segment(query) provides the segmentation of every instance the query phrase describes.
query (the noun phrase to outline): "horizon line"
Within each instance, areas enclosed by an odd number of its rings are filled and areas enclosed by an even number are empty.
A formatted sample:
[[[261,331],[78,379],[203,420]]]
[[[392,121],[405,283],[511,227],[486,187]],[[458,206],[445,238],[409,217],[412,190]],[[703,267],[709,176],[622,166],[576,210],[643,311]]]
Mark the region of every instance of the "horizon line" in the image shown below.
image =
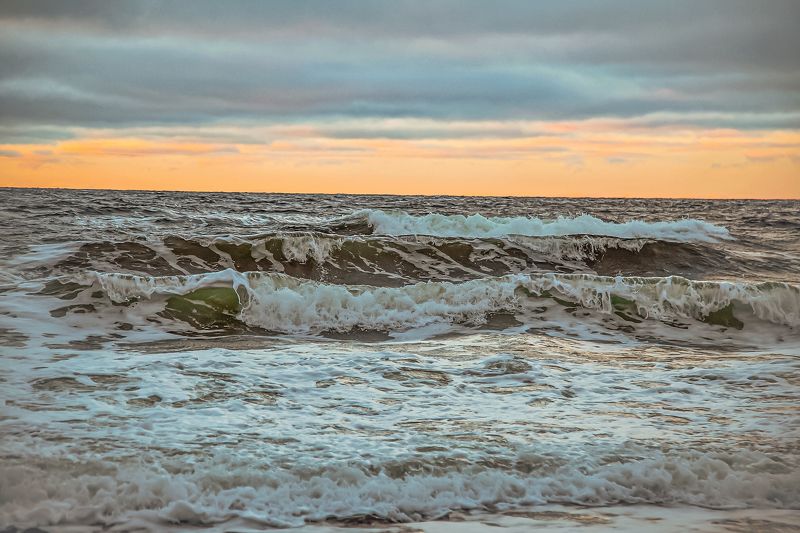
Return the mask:
[[[0,189],[27,190],[56,190],[90,192],[95,191],[122,192],[150,192],[208,194],[249,194],[282,195],[333,196],[383,196],[406,197],[442,197],[465,198],[519,198],[542,199],[574,199],[597,200],[685,200],[720,201],[800,201],[800,196],[796,197],[703,197],[681,196],[670,197],[664,196],[594,196],[516,195],[440,194],[421,194],[334,192],[271,191],[241,190],[202,190],[180,189],[147,189],[125,188],[121,189],[105,188],[54,187],[40,186],[9,186],[1,185]]]

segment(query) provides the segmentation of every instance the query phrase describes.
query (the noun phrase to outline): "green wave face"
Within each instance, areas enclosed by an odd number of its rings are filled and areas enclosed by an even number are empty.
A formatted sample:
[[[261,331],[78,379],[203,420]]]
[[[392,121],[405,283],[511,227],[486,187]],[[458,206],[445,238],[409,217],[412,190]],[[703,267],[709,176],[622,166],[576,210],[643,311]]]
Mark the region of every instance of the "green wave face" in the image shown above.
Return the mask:
[[[223,287],[209,287],[207,288],[200,288],[183,295],[170,296],[167,300],[165,308],[161,315],[167,318],[180,320],[188,323],[198,329],[241,329],[245,325],[237,318],[241,309],[241,305],[238,294],[233,288]]]

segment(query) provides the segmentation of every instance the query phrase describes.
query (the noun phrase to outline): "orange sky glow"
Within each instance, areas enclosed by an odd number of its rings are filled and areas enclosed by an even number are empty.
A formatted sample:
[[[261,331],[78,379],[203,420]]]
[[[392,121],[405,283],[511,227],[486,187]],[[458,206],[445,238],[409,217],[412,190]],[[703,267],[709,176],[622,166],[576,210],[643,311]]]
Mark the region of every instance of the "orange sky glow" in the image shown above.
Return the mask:
[[[216,127],[203,137],[190,131],[139,130],[82,130],[74,138],[47,144],[0,145],[0,186],[211,191],[351,193],[622,197],[778,198],[800,198],[800,133],[795,131],[751,131],[670,127],[649,128],[607,120],[590,120],[578,122],[514,123],[520,134],[514,138],[496,138],[492,130],[506,125],[495,123],[448,123],[441,125],[454,132],[470,129],[470,138],[380,138],[380,132],[398,124],[373,124],[376,138],[332,138],[312,126]],[[246,142],[216,142],[213,137],[235,138],[237,132]]]
[[[640,128],[608,121],[514,124],[524,135],[512,139],[492,137],[497,123],[445,124],[454,131],[465,128],[485,131],[485,136],[453,139],[329,138],[313,127],[228,128],[210,132],[231,138],[231,130],[253,137],[242,143],[220,143],[191,137],[192,132],[166,132],[144,129],[122,132],[89,129],[76,138],[50,144],[0,145],[0,153],[10,154],[0,159],[0,185],[14,187],[42,187],[216,191],[553,196],[749,198],[800,198],[800,133],[792,131],[745,131],[722,129]],[[374,125],[378,132],[393,125]],[[526,127],[537,135],[524,136]],[[252,141],[261,137],[271,139],[261,143]]]

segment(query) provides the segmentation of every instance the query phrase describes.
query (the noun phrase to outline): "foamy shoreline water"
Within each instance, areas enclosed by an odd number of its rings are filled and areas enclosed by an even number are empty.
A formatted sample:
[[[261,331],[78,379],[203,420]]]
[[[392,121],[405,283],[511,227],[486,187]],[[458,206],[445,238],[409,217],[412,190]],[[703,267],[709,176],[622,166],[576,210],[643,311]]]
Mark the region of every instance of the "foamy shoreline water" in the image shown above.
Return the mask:
[[[155,528],[163,533],[189,533],[193,532],[226,533],[247,533],[265,531],[277,533],[347,533],[357,531],[367,533],[483,533],[493,532],[520,533],[531,531],[554,532],[578,530],[593,533],[651,531],[657,533],[670,533],[689,530],[701,533],[758,531],[762,533],[784,533],[797,531],[800,518],[800,511],[767,509],[719,510],[694,507],[634,506],[616,506],[587,508],[549,505],[503,513],[453,511],[448,517],[439,520],[403,523],[382,523],[366,517],[347,524],[334,521],[326,524],[311,524],[297,528],[265,528],[246,520],[234,520],[221,525],[193,526],[189,524],[168,524],[143,520],[125,525],[125,531],[139,529],[145,531]],[[120,528],[66,526],[50,530],[56,533],[98,533],[102,531],[116,531]]]

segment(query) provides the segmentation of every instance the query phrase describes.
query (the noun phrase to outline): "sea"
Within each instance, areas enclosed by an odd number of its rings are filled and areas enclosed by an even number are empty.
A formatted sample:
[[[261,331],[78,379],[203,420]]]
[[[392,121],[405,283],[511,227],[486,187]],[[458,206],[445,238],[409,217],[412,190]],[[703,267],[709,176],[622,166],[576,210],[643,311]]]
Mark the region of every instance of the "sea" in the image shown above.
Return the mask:
[[[798,531],[800,522],[800,201],[439,197],[99,191],[0,188],[0,531],[526,531]]]

